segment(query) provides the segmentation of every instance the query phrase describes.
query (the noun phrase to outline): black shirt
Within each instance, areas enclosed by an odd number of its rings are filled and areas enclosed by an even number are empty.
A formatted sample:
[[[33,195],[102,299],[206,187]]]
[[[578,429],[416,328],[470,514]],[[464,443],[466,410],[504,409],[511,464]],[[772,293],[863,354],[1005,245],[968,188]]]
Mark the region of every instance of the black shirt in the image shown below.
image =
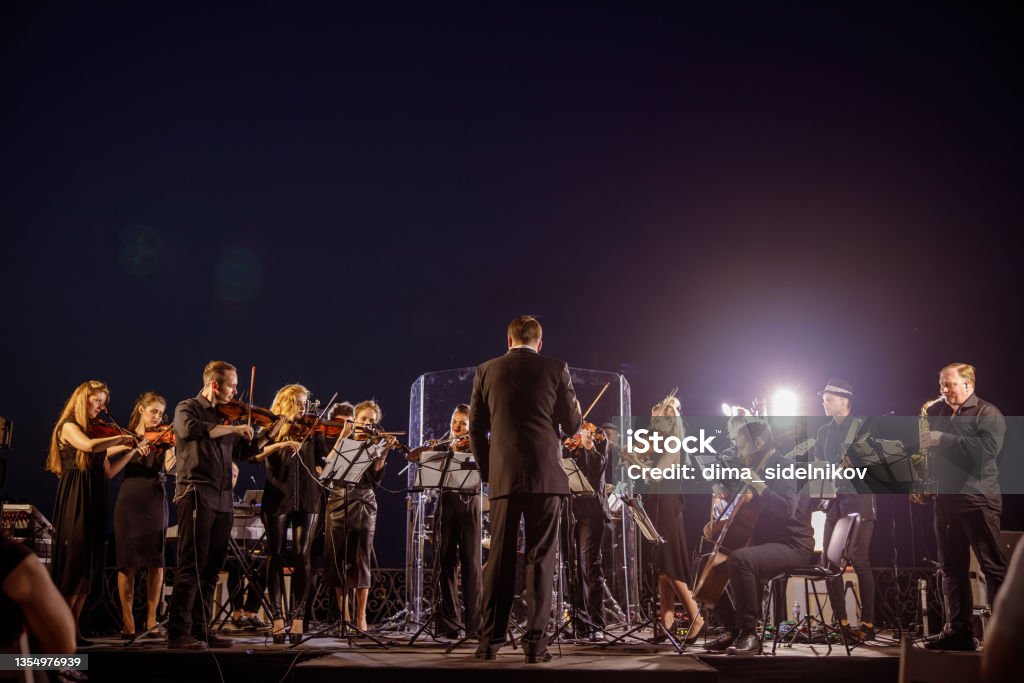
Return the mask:
[[[605,473],[605,464],[607,459],[608,441],[605,439],[594,442],[594,450],[588,451],[582,448],[566,452],[576,463],[592,488],[596,495],[581,495],[573,497],[573,512],[576,517],[590,516],[610,518],[604,493]]]
[[[752,544],[779,543],[793,547],[806,549],[809,554],[814,548],[813,533],[810,521],[812,505],[805,482],[791,479],[766,479],[766,487],[759,495],[761,499],[761,512],[753,531]],[[774,450],[767,458],[762,470],[792,463]],[[763,456],[757,453],[755,462],[759,461]]]
[[[321,489],[315,467],[322,467],[326,456],[329,451],[323,434],[314,434],[304,442],[296,455],[279,451],[270,455],[265,459],[267,473],[262,503],[262,511],[269,515],[284,515],[294,511],[309,513],[318,513]]]
[[[943,433],[933,455],[934,474],[940,493],[999,494],[997,458],[1002,448],[1005,434],[1005,420],[1000,410],[992,404],[972,394],[958,409],[955,414],[948,404],[942,404],[935,428]]]
[[[846,454],[847,446],[854,440],[863,422],[859,417],[847,416],[839,422],[832,418],[817,431],[814,450],[814,459],[839,465]],[[834,482],[837,493],[836,504],[839,512],[844,515],[858,512],[863,522],[876,519],[876,500],[873,493],[859,493],[849,480],[839,479]],[[816,483],[812,485],[812,490],[817,490]]]
[[[190,486],[194,486],[202,505],[219,512],[229,512],[233,511],[232,498],[232,458],[249,459],[260,452],[258,445],[231,434],[215,439],[209,438],[209,432],[221,423],[214,406],[201,394],[196,397],[182,401],[176,406],[173,424],[176,441],[177,475],[175,498],[183,496]]]

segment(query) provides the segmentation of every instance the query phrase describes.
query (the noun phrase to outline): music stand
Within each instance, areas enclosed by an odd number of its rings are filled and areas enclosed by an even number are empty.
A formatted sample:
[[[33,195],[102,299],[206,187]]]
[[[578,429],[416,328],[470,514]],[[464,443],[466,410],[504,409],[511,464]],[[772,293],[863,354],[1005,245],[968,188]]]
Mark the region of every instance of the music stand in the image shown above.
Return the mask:
[[[348,487],[362,483],[365,475],[377,460],[386,453],[383,448],[368,441],[362,441],[346,438],[335,443],[331,453],[334,457],[326,463],[320,476],[320,484],[334,488],[339,486]],[[314,638],[323,636],[337,627],[342,637],[346,639],[349,645],[367,646],[353,641],[353,631],[382,647],[389,646],[385,642],[351,624],[346,617],[343,605],[340,610],[340,621],[336,624],[328,624],[315,631],[307,633],[296,643],[290,645],[289,650]],[[348,563],[348,508],[354,502],[346,495],[345,533],[346,545],[344,551],[346,568]],[[346,593],[351,589],[344,574],[341,578],[346,583]],[[354,606],[354,600],[349,603]]]
[[[652,560],[649,565],[649,577],[652,593],[648,606],[649,619],[641,623],[601,646],[607,647],[629,637],[652,644],[659,632],[665,636],[677,654],[682,654],[683,648],[671,632],[661,621],[655,609],[654,603],[658,588],[656,564],[652,555]],[[655,552],[666,542],[658,531],[638,499],[623,492],[620,496],[621,501],[640,531],[643,538],[651,544]],[[652,628],[652,639],[646,639],[634,634],[648,627]]]
[[[928,484],[919,477],[913,465],[912,456],[902,449],[902,442],[881,442],[869,435],[855,441],[847,447],[846,454],[853,465],[868,468],[862,483],[872,493],[918,493],[920,484]],[[885,448],[886,443],[898,444],[897,452],[887,452]]]

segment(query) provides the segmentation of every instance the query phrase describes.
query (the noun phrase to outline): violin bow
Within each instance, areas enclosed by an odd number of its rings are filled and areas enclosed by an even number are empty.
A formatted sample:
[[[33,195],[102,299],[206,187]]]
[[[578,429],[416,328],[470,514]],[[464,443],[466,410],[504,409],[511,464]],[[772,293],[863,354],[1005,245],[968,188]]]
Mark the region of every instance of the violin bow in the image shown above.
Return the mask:
[[[250,400],[248,406],[248,413],[247,424],[251,429],[252,423],[252,409],[254,393],[254,385],[256,369],[255,364],[251,368],[251,376],[249,392]]]
[[[610,383],[606,382],[598,394],[594,399],[582,416],[582,418],[584,421],[589,414],[603,395],[610,385]]]

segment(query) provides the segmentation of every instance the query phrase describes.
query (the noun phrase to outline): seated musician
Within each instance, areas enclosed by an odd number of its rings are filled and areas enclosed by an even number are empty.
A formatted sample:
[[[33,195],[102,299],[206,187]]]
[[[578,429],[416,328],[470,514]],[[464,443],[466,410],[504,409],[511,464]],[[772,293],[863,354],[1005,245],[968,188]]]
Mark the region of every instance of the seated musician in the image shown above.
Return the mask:
[[[259,615],[264,590],[265,558],[263,554],[250,552],[249,542],[244,538],[240,543],[246,558],[238,558],[229,553],[225,565],[228,576],[229,599],[232,607],[231,618],[232,624],[238,628],[254,628],[258,630],[266,629],[269,625]],[[236,510],[242,506],[243,502],[234,491],[239,475],[239,466],[232,461],[232,478],[233,500]],[[250,566],[247,574],[244,570],[243,559]],[[259,515],[254,504],[253,515]]]
[[[753,530],[750,545],[732,552],[726,561],[731,599],[724,596],[715,605],[715,613],[726,629],[722,635],[706,644],[705,648],[712,651],[726,651],[730,654],[758,654],[761,650],[761,642],[756,633],[761,602],[761,584],[788,569],[809,564],[813,550],[813,534],[810,522],[811,501],[802,482],[786,479],[771,479],[762,484],[752,484],[759,493],[741,493],[745,504],[758,495],[761,510]],[[763,422],[746,422],[736,430],[736,451],[745,464],[758,474],[768,468],[785,462],[782,455],[774,448],[771,428]]]

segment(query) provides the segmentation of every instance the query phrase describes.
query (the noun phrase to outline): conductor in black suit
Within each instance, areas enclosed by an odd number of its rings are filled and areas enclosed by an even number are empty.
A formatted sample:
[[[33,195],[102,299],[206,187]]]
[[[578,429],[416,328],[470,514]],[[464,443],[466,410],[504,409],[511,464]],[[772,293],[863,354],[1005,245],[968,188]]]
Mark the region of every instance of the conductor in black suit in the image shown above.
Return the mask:
[[[518,532],[521,517],[525,518],[527,624],[522,640],[528,664],[549,660],[545,632],[549,620],[561,497],[570,495],[568,479],[561,463],[562,442],[559,427],[567,434],[576,434],[581,427],[582,416],[565,362],[540,355],[542,331],[540,323],[530,316],[519,316],[508,325],[508,354],[485,362],[477,368],[470,407],[469,430],[472,450],[480,468],[482,480],[489,484],[492,543],[484,574],[482,627],[476,657],[491,660],[504,643],[514,594]]]

